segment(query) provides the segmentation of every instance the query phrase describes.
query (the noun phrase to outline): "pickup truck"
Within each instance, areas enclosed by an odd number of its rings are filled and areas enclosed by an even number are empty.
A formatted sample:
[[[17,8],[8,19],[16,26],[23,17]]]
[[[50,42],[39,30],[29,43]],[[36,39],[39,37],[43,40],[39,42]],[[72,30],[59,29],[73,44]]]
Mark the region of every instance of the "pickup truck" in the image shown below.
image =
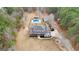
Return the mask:
[[[45,37],[50,37],[51,36],[51,32],[49,27],[43,22],[43,19],[39,19],[41,18],[39,16],[35,16],[31,21],[31,24],[29,28],[29,36],[32,37],[38,37],[36,36]]]

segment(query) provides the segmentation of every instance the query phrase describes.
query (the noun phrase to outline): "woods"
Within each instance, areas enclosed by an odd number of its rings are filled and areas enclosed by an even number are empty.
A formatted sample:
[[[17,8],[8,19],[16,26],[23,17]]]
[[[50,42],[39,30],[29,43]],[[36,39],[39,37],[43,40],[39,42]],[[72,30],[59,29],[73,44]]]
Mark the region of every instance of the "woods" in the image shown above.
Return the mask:
[[[19,12],[18,11],[20,10],[17,11],[18,8],[7,7],[3,7],[5,8],[0,9],[0,49],[2,49],[6,50],[14,45],[15,45],[16,40],[15,39],[17,32],[18,26],[19,28],[21,16],[19,15],[22,15],[17,13],[21,13]],[[15,13],[17,14],[13,14],[14,13]],[[15,16],[15,17],[14,18],[14,16]]]
[[[78,40],[79,32],[79,8],[60,8],[59,12],[58,10],[59,17],[61,20],[60,19],[60,24],[62,28],[67,30],[68,32],[68,37],[74,37],[78,39],[76,39],[78,42],[79,38]]]
[[[70,40],[74,48],[74,49],[79,50],[79,8],[74,7],[72,8],[73,7],[70,7],[66,8],[60,8],[58,12],[58,13],[60,20],[59,22],[62,29],[65,30],[66,30],[67,36]],[[72,41],[73,41],[73,42],[72,43]]]

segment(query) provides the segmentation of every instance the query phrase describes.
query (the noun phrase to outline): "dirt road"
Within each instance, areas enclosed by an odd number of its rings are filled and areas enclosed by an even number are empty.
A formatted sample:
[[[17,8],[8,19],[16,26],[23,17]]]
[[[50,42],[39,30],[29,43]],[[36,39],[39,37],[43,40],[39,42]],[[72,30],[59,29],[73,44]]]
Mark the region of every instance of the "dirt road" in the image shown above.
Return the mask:
[[[36,38],[30,38],[28,35],[28,31],[29,29],[28,28],[30,24],[30,22],[32,18],[33,17],[37,14],[33,13],[29,13],[31,14],[27,13],[24,13],[24,15],[23,19],[26,19],[24,21],[24,25],[22,26],[25,26],[21,28],[17,35],[16,40],[16,50],[19,51],[59,51],[60,50],[56,44],[54,43],[53,39],[49,40],[40,40]]]

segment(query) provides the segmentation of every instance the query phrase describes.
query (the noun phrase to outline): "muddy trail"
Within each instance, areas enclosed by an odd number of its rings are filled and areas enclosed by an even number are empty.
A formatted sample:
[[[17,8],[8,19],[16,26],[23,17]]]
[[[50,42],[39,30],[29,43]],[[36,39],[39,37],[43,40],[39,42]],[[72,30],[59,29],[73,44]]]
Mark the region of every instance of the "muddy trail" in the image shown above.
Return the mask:
[[[29,13],[25,12],[23,18],[22,18],[24,21],[23,28],[22,26],[20,30],[17,34],[16,41],[16,50],[19,51],[60,51],[60,50],[53,40],[54,39],[48,40],[42,40],[35,38],[33,38],[29,37],[28,32],[29,29],[28,29],[30,25],[30,23],[32,19],[36,14],[37,13]],[[42,18],[42,15],[41,16]]]

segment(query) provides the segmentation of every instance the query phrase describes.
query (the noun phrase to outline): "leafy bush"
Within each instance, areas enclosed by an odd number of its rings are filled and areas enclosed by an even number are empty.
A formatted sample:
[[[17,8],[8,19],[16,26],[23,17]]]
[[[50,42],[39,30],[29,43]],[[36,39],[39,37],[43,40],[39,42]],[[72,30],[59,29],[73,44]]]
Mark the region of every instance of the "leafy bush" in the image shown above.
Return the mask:
[[[9,48],[10,47],[11,47],[15,45],[16,41],[14,40],[9,40],[7,44]]]
[[[22,12],[19,8],[9,7],[5,7],[1,9],[0,10],[0,49],[6,49],[12,47],[14,44],[15,46],[16,41],[12,39],[15,39],[17,30],[17,27],[20,26],[20,20],[22,16],[21,17],[21,12]],[[14,15],[14,13],[15,13],[15,14]],[[9,18],[9,16],[10,16],[10,17]],[[12,18],[11,19],[11,17],[12,17]],[[13,19],[13,17],[14,17],[14,18]],[[14,20],[15,20],[15,21],[14,22]]]
[[[79,35],[77,35],[76,38],[76,42],[79,43]]]
[[[10,20],[2,15],[0,15],[0,36],[2,36],[6,28],[10,27],[12,24]]]
[[[70,27],[68,30],[68,33],[70,37],[74,35],[75,35],[75,33],[77,30],[78,29],[74,27]]]
[[[60,19],[60,24],[63,29],[65,28],[68,32],[68,36],[69,38],[74,37],[79,34],[79,8],[74,8],[68,7],[70,8],[61,8],[58,10],[58,14]],[[79,35],[76,39],[77,42],[79,42]]]
[[[14,8],[10,7],[4,7],[4,8],[7,12],[10,16],[14,10]]]

